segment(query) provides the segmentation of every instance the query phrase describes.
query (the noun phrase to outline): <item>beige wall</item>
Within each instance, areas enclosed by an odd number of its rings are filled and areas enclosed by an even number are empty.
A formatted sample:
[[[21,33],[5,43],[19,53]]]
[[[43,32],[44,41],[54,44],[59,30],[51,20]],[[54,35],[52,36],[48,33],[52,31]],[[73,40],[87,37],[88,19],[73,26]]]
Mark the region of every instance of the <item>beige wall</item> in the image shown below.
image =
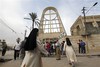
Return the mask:
[[[77,44],[79,39],[81,39],[87,44],[88,44],[89,51],[100,51],[100,34],[96,35],[94,35],[88,36],[87,40],[86,41],[86,37],[80,36],[68,36],[70,39],[74,48],[76,49],[74,50],[78,50],[78,44]]]
[[[85,34],[89,32],[85,30],[86,28],[84,22],[84,18],[81,16],[80,15],[72,26],[70,30],[71,30],[72,35],[75,36]],[[89,23],[91,22],[93,24],[94,28],[95,26],[98,27],[97,23],[96,22],[96,21],[100,21],[100,15],[96,15],[92,16],[86,16],[86,23],[90,22]],[[100,34],[100,32],[100,31],[99,30],[93,28],[93,30],[95,30],[95,34],[97,30],[98,31],[97,34]],[[79,26],[80,30],[77,29],[77,26]],[[93,33],[91,29],[91,33],[94,34],[94,32]],[[72,33],[72,31],[73,31],[73,32]]]

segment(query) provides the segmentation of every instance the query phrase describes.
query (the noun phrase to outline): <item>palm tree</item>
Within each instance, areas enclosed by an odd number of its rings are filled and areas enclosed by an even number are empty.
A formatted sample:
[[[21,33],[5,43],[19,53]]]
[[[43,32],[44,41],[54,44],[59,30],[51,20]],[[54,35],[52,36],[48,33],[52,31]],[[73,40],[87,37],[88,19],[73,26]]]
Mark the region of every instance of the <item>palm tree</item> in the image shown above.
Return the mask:
[[[34,24],[35,25],[39,26],[39,22],[37,20],[37,14],[32,12],[33,13],[29,13],[29,14],[31,18],[33,23],[32,24],[32,30],[34,28]]]

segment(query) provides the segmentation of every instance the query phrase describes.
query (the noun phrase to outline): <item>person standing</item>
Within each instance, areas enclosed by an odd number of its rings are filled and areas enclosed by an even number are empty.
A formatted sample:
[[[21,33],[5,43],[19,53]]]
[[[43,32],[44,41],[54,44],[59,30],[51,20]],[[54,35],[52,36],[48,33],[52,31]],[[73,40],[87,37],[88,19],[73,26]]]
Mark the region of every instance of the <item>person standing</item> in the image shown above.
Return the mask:
[[[56,42],[54,42],[53,45],[53,52],[55,56],[56,50],[56,44],[55,46]]]
[[[56,44],[56,60],[60,60],[61,58],[60,46],[60,44],[58,40],[57,39],[55,46]]]
[[[0,50],[2,50],[2,43],[0,38]],[[0,53],[0,55],[1,55],[1,54]]]
[[[72,47],[72,45],[69,38],[66,38],[66,41],[64,45],[64,49],[68,60],[69,64],[73,66],[71,67],[75,67],[75,63],[77,62],[77,59],[74,51]]]
[[[61,44],[61,54],[64,55],[64,49],[63,51],[65,41],[64,40]]]
[[[84,41],[83,43],[82,39],[80,43],[81,49],[81,53],[86,53],[85,45],[86,45]]]
[[[5,55],[7,49],[7,45],[5,40],[3,40],[2,45],[2,56],[6,56]]]
[[[17,56],[19,58],[20,46],[20,38],[16,39],[16,44],[14,48],[14,60],[16,60]]]
[[[24,46],[27,39],[27,37],[25,37],[25,39],[21,42],[20,47],[20,52],[19,56],[20,54],[20,59],[22,59],[23,60],[25,56],[25,51]]]
[[[46,49],[49,53],[50,54],[51,54],[50,49],[50,43],[48,42],[46,42]]]
[[[80,44],[81,40],[79,38],[79,43],[78,41],[77,45],[78,43],[79,53],[81,53],[81,45]]]
[[[36,28],[34,28],[29,35],[24,46],[25,51],[26,49],[26,54],[21,65],[21,67],[42,67],[42,63],[41,54],[42,53],[46,55],[49,55],[48,51],[45,50],[43,46],[40,42],[40,41],[37,40],[38,34],[39,34],[39,30]]]

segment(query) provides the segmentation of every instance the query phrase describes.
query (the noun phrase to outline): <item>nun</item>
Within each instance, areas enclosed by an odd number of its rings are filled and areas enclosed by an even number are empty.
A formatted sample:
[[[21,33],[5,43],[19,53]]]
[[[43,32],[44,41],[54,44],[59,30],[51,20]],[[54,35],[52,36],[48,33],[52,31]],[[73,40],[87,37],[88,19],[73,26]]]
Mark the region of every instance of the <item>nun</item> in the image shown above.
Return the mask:
[[[21,65],[21,67],[42,67],[42,62],[41,53],[46,55],[47,56],[50,54],[45,50],[43,46],[37,39],[39,32],[40,31],[36,28],[34,28],[29,35],[24,46],[24,48],[26,52],[26,54]]]
[[[66,41],[64,45],[64,49],[68,60],[69,64],[73,66],[71,67],[75,67],[75,63],[77,62],[77,59],[73,48],[69,38],[66,38]]]

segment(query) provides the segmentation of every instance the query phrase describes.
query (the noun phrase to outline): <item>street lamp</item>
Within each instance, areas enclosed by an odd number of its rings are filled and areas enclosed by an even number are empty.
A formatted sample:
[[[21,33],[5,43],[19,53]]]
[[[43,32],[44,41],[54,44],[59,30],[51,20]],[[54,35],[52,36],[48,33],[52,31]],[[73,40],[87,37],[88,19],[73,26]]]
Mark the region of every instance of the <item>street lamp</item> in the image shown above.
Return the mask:
[[[83,7],[82,11],[84,12],[82,12],[84,16],[84,23],[86,23],[86,15],[92,8],[98,4],[98,2],[97,2],[95,3],[94,3],[92,7],[88,10],[86,11],[88,12],[85,12],[86,8],[85,10],[86,7]],[[85,31],[86,42],[87,46],[87,53],[89,53],[88,41],[88,37],[86,36],[90,35],[86,32],[86,28],[84,31]]]
[[[99,3],[97,2],[95,3],[94,4],[89,10],[87,10],[86,14],[95,6]]]
[[[85,12],[86,8],[85,10],[86,7],[83,7],[82,11],[84,12],[82,12],[84,16],[84,22],[86,22],[86,18],[85,14],[87,14],[92,8],[98,4],[98,2],[94,3],[94,5],[88,10],[86,11],[88,12]]]

